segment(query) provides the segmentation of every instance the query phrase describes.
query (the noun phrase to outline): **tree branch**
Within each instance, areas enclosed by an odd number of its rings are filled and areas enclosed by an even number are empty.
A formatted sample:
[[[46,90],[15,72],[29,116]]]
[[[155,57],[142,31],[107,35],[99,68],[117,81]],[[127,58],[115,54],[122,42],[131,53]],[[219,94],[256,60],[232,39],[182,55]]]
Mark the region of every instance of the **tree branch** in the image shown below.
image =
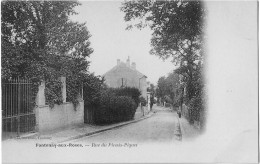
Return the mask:
[[[37,24],[40,25],[42,22],[41,17],[40,19],[39,11],[35,3],[36,2],[32,2],[32,5],[35,10],[37,20]]]
[[[32,10],[28,10],[27,6],[28,8],[28,5],[27,4],[23,4],[25,9],[28,14],[28,16],[32,18],[32,20],[36,25],[37,23],[37,21],[32,12]],[[28,1],[28,3],[29,3],[29,2]]]

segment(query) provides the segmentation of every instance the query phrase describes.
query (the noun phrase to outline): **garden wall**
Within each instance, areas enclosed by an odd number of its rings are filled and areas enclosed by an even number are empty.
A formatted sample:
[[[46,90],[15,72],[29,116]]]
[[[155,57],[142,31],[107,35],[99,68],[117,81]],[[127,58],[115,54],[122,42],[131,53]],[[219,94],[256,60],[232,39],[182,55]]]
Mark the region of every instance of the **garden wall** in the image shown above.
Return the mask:
[[[75,111],[73,104],[67,102],[60,105],[56,105],[52,108],[51,108],[47,105],[45,105],[37,107],[35,112],[36,116],[36,127],[37,131],[41,133],[42,132],[52,131],[58,129],[69,127],[73,125],[80,124],[84,123],[84,101],[81,101],[77,106]]]
[[[70,127],[70,126],[84,123],[84,102],[82,98],[79,98],[79,104],[77,104],[76,109],[73,104],[69,102],[66,102],[66,80],[63,76],[61,79],[63,87],[62,88],[63,103],[59,105],[55,104],[53,108],[50,108],[49,105],[46,105],[45,100],[44,92],[45,86],[45,82],[42,82],[40,86],[39,85],[39,90],[37,95],[36,102],[35,114],[36,120],[36,131],[42,133],[42,132],[46,132],[53,131],[58,129]]]

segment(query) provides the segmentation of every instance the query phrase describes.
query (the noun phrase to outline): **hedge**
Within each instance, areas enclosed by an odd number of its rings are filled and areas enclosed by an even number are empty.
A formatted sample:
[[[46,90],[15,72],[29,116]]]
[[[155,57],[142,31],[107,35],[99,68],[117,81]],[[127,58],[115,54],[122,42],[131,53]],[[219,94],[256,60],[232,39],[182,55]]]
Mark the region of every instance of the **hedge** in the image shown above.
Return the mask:
[[[126,87],[124,88],[110,88],[109,90],[115,94],[117,96],[127,96],[132,98],[137,105],[138,105],[140,101],[139,98],[141,94],[139,90],[137,88],[131,87]]]
[[[107,124],[119,122],[123,121],[127,121],[133,119],[136,111],[137,106],[135,102],[131,97],[127,96],[118,96],[114,91],[113,93],[113,89],[108,89],[104,91],[103,91],[100,98],[100,103],[98,108],[96,108],[95,113],[95,123],[98,124]]]
[[[205,108],[205,101],[202,96],[199,95],[198,97],[193,97],[190,101],[188,105],[189,110],[190,114],[189,117],[189,121],[192,125],[194,122],[195,121],[199,121],[202,129],[204,128],[206,119],[205,120],[206,116],[205,118],[206,113]]]

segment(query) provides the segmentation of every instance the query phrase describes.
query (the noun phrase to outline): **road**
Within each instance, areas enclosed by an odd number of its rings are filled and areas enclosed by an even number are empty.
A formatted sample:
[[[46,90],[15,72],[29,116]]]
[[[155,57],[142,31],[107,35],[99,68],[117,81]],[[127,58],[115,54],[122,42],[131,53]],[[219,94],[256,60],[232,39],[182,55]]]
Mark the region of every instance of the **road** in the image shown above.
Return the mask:
[[[82,138],[74,141],[74,142],[87,143],[95,143],[100,142],[98,143],[121,142],[132,142],[136,143],[153,142],[164,142],[175,141],[175,139],[174,132],[177,121],[177,117],[176,113],[167,108],[155,107],[155,113],[151,117],[138,122],[134,123],[115,129],[101,133],[95,135]]]

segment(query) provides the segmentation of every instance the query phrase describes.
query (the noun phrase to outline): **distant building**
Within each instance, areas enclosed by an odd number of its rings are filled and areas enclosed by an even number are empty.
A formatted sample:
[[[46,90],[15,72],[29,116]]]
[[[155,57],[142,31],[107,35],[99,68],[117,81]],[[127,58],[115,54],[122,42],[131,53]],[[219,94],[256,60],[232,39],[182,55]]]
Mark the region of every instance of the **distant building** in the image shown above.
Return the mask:
[[[134,87],[138,88],[141,92],[142,95],[145,99],[147,96],[147,83],[146,79],[147,77],[143,74],[139,72],[136,68],[136,63],[134,62],[132,62],[130,66],[130,61],[129,56],[126,62],[121,62],[120,59],[117,59],[117,65],[103,75],[105,79],[105,83],[110,87],[116,88],[121,87]]]

